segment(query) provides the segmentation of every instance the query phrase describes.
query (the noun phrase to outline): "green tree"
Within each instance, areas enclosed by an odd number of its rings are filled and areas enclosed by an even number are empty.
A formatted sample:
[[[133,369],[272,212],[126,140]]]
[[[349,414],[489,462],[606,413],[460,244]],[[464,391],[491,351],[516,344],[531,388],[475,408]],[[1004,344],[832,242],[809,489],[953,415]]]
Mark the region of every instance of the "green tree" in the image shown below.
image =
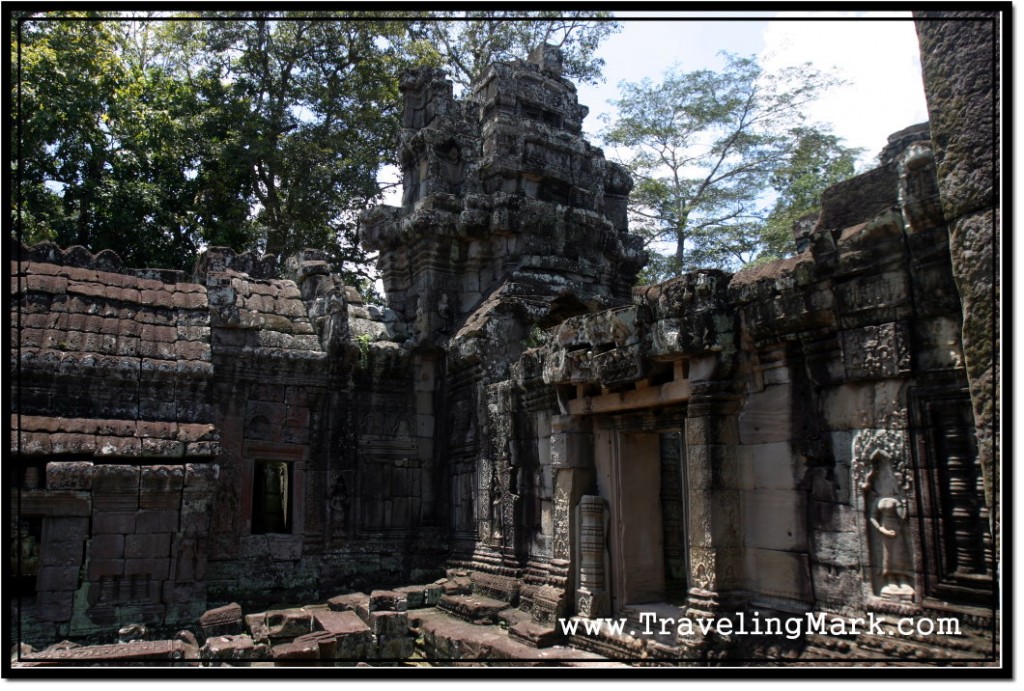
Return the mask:
[[[795,143],[789,158],[771,175],[770,182],[778,196],[772,209],[765,221],[762,235],[765,245],[764,256],[781,257],[791,253],[793,245],[793,227],[797,220],[819,212],[821,195],[826,188],[853,176],[857,159],[865,150],[845,146],[842,139],[832,134],[812,128],[797,128],[792,133]]]
[[[492,62],[525,58],[534,47],[546,43],[559,47],[563,53],[565,76],[578,82],[593,83],[600,81],[604,61],[596,56],[596,50],[604,40],[622,29],[618,23],[609,20],[609,12],[562,11],[482,11],[436,11],[430,13],[430,18],[409,23],[409,35],[424,53],[445,66],[453,82],[467,89]]]
[[[81,244],[93,251],[114,248],[130,266],[153,265],[189,268],[203,246],[215,244],[285,255],[307,246],[327,250],[355,284],[365,283],[369,259],[357,242],[357,213],[381,196],[380,169],[395,162],[399,131],[399,77],[409,66],[449,64],[456,80],[470,79],[492,60],[522,57],[538,42],[554,42],[567,50],[569,74],[592,80],[600,73],[594,49],[618,25],[586,19],[578,13],[529,12],[521,21],[495,22],[478,13],[461,22],[454,19],[471,13],[446,13],[430,20],[413,19],[399,12],[230,11],[193,13],[121,12],[113,18],[86,12],[51,12],[21,17],[14,27],[12,81],[20,146],[10,147],[9,165],[20,174],[20,229],[28,243],[50,238],[62,245]],[[428,43],[429,37],[444,39],[441,52]]]
[[[85,244],[93,239],[95,218],[95,203],[111,151],[105,117],[123,73],[113,49],[113,37],[101,23],[88,21],[86,13],[77,13],[64,22],[21,19],[13,28],[12,64],[17,72],[11,83],[18,145],[9,149],[11,168],[19,175],[24,235],[29,242],[47,239]]]
[[[376,175],[382,165],[393,161],[398,132],[398,76],[411,62],[400,50],[406,24],[398,21],[327,17],[302,12],[234,13],[195,26],[187,22],[177,30],[198,38],[192,69],[202,75],[203,99],[212,108],[207,123],[220,134],[217,154],[202,167],[233,182],[220,196],[228,198],[241,192],[253,203],[252,219],[262,250],[282,256],[307,246],[331,250],[336,264],[362,265],[366,259],[356,241],[355,214],[380,195]]]
[[[20,177],[21,236],[29,243],[49,238],[61,245],[80,244],[94,251],[114,248],[128,265],[190,268],[199,247],[214,240],[237,246],[250,241],[244,225],[235,225],[217,235],[196,208],[203,182],[197,173],[203,159],[210,159],[211,141],[202,135],[206,108],[192,82],[179,80],[161,58],[161,45],[143,17],[114,22],[104,21],[88,13],[62,13],[23,18],[15,30],[16,79],[12,80],[20,147],[12,147],[11,164]]]
[[[726,54],[726,67],[720,71],[669,72],[659,84],[648,80],[620,84],[617,121],[604,131],[605,143],[628,152],[624,161],[638,181],[631,197],[632,227],[650,246],[668,241],[675,247],[671,256],[657,256],[646,274],[647,280],[662,280],[679,272],[705,266],[731,267],[749,262],[771,248],[764,237],[765,195],[794,154],[804,129],[804,107],[837,80],[807,64],[770,75],[753,59]]]

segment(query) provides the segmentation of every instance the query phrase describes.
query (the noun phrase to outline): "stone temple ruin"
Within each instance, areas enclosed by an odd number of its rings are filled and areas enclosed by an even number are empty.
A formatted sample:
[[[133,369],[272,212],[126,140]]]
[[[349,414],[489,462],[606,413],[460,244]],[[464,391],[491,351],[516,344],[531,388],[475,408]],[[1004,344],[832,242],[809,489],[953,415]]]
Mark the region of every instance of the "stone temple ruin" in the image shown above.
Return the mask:
[[[527,61],[493,65],[463,101],[437,70],[406,75],[400,156],[405,194],[401,208],[379,206],[363,216],[363,242],[379,254],[388,307],[367,305],[312,251],[283,262],[212,247],[193,273],[127,268],[109,251],[16,246],[11,265],[13,401],[13,637],[22,642],[19,663],[202,659],[205,664],[328,664],[411,659],[580,665],[601,661],[803,660],[983,663],[998,660],[998,478],[993,421],[993,263],[995,219],[992,101],[957,99],[958,90],[992,84],[993,23],[918,18],[932,122],[890,136],[878,168],[827,190],[818,221],[797,231],[795,257],[741,272],[697,271],[659,285],[632,288],[645,257],[626,227],[631,178],[580,135],[585,114],[553,48],[541,48]],[[885,632],[732,635],[725,629],[641,632],[650,611],[661,617],[742,621],[757,617],[885,618]],[[899,618],[955,618],[961,635],[892,634]],[[607,617],[627,619],[625,633],[560,626]]]

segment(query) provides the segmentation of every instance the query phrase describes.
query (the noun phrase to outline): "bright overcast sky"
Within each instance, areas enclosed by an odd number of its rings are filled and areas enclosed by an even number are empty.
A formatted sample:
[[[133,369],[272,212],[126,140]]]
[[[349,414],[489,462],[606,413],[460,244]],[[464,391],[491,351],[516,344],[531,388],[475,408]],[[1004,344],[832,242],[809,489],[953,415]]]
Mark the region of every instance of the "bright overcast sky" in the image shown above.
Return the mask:
[[[747,56],[757,54],[767,69],[810,62],[819,69],[832,69],[848,83],[825,94],[807,113],[813,122],[828,124],[848,145],[866,149],[857,169],[869,169],[875,156],[884,146],[889,135],[906,127],[927,120],[916,35],[910,13],[850,12],[793,12],[731,13],[723,12],[637,13],[617,12],[624,29],[604,42],[598,54],[605,59],[605,82],[597,86],[579,85],[579,101],[591,109],[583,127],[593,143],[600,144],[601,114],[614,112],[608,101],[617,99],[619,81],[637,81],[649,76],[655,83],[673,66],[685,72],[701,69],[721,69],[724,65],[720,50]],[[634,19],[647,14],[671,20]]]

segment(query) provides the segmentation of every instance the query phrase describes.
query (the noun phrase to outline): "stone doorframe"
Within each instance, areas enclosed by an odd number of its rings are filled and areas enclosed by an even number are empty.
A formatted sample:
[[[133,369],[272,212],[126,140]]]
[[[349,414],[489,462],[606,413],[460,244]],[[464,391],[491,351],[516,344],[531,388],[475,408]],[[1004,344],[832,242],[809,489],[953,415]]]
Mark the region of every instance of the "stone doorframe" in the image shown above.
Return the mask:
[[[582,497],[578,507],[576,541],[579,551],[580,585],[585,586],[587,581],[599,582],[607,593],[607,603],[583,598],[589,612],[579,611],[585,616],[602,616],[619,612],[626,606],[646,602],[664,602],[667,598],[665,514],[662,463],[662,435],[667,432],[677,433],[681,442],[684,437],[685,413],[677,409],[677,414],[657,416],[651,411],[631,415],[594,417],[593,422],[593,451],[596,495]],[[686,501],[685,456],[679,462],[679,483],[684,505]],[[682,544],[681,549],[688,553],[690,545]],[[599,536],[602,544],[594,543]],[[594,569],[604,569],[597,575]]]

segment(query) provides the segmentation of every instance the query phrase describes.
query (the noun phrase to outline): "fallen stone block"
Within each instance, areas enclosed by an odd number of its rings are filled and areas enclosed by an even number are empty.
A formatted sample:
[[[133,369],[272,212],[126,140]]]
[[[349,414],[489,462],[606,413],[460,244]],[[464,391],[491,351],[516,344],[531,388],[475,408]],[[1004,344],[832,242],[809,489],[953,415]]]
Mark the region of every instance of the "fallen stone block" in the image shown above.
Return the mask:
[[[438,608],[468,622],[478,624],[492,624],[497,622],[499,613],[509,607],[508,603],[503,601],[474,595],[443,595],[438,604]]]
[[[425,606],[425,586],[404,586],[406,587],[396,588],[395,592],[402,594],[405,598],[407,609],[417,609]]]
[[[424,587],[424,606],[429,607],[436,606],[444,593],[444,588],[438,584],[430,584]]]
[[[266,612],[245,615],[244,619],[246,627],[250,634],[253,640],[269,642],[269,632],[266,623]]]
[[[469,595],[472,591],[472,580],[467,576],[461,576],[450,579],[441,585],[443,589],[444,594],[449,595]]]
[[[407,601],[404,593],[392,590],[373,590],[369,597],[369,612],[385,611],[402,612],[407,611]]]
[[[198,660],[198,650],[179,640],[161,640],[159,641],[134,641],[129,643],[91,646],[81,646],[69,649],[47,650],[22,656],[22,661],[30,663],[75,664],[86,665],[108,663],[123,663],[156,661],[169,662]]]
[[[313,617],[309,611],[301,608],[294,608],[283,610],[273,610],[266,613],[267,634],[271,640],[291,639],[312,632]]]
[[[366,659],[370,654],[373,648],[373,638],[369,627],[352,611],[316,611],[313,616],[317,626],[325,632],[335,637],[335,649],[334,656],[336,660],[355,660]]]
[[[237,603],[231,603],[224,606],[208,610],[200,618],[199,623],[205,637],[220,636],[242,634],[244,630],[244,623],[241,605]]]
[[[318,648],[318,658],[320,661],[319,665],[332,665],[337,656],[336,651],[337,638],[332,633],[325,631],[315,631],[296,638],[293,642],[298,645],[304,645],[307,643],[315,643]]]
[[[413,638],[404,635],[398,636],[382,635],[376,636],[376,655],[375,659],[385,661],[399,661],[409,659],[413,654],[415,646]]]
[[[272,647],[271,654],[275,666],[309,666],[314,662],[319,660],[319,643],[314,640],[297,640],[290,642],[282,643]]]
[[[498,622],[503,628],[508,629],[517,624],[531,619],[530,613],[517,608],[511,607],[500,612],[498,616]]]
[[[394,612],[385,611],[381,612],[370,612],[368,623],[373,634],[378,635],[387,635],[392,636],[407,635],[409,628],[408,617],[406,612]]]
[[[200,658],[205,661],[227,661],[240,666],[250,666],[251,660],[259,660],[268,657],[269,649],[267,645],[255,641],[247,635],[216,636],[208,639],[199,651]]]
[[[358,604],[366,604],[368,607],[369,596],[364,593],[358,592],[333,597],[328,600],[328,606],[331,611],[355,611]]]

